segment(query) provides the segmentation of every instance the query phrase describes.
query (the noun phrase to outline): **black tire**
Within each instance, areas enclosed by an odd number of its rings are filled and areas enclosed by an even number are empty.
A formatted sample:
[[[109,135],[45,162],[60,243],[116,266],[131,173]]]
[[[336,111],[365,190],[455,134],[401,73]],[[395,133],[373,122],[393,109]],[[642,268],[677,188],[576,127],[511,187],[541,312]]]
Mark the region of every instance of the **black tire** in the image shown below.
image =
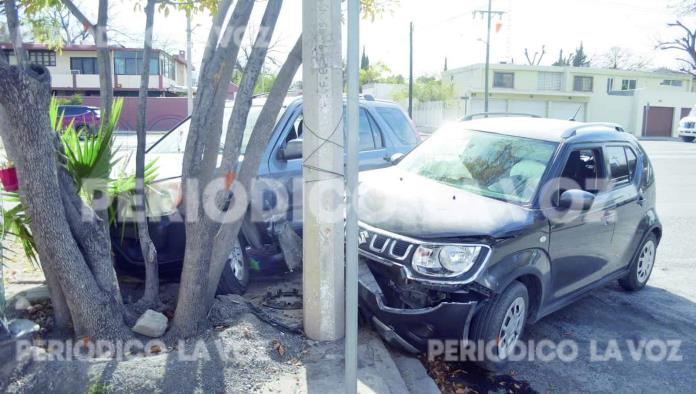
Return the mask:
[[[237,266],[237,271],[233,270],[233,265],[230,257],[226,262],[221,275],[220,281],[218,285],[217,294],[243,294],[246,292],[250,278],[250,270],[249,259],[246,252],[246,243],[241,234],[238,238],[239,243],[235,248],[241,249],[238,251],[233,250],[233,253],[238,253],[241,258],[241,262]]]
[[[695,136],[680,136],[683,142],[692,143],[696,138]]]
[[[504,320],[508,320],[506,315],[513,305],[520,299],[524,302],[524,308],[520,315],[522,320],[515,330],[517,332],[516,339],[509,348],[514,350],[514,344],[522,336],[526,322],[529,309],[529,299],[527,287],[518,281],[514,281],[500,294],[488,300],[474,318],[471,325],[469,338],[473,341],[476,346],[485,346],[492,341],[497,344],[493,348],[493,354],[500,355],[500,335],[502,332]],[[491,359],[487,354],[484,360],[477,360],[476,363],[483,368],[492,371],[499,371],[506,368],[508,362],[507,357],[495,357]]]
[[[629,269],[629,273],[618,281],[621,287],[628,291],[637,291],[642,289],[647,283],[650,277],[654,265],[658,243],[655,235],[651,233],[641,244],[633,260]]]

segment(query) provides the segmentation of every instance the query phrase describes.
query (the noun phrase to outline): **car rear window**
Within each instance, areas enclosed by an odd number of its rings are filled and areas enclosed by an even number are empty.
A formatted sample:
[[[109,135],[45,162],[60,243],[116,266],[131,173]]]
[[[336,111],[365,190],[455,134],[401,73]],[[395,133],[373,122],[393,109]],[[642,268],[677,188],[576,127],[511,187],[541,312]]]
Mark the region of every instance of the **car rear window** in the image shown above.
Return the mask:
[[[410,145],[415,145],[418,141],[416,133],[406,115],[399,108],[387,107],[375,107],[378,114],[382,117],[389,128],[397,137],[402,143]]]

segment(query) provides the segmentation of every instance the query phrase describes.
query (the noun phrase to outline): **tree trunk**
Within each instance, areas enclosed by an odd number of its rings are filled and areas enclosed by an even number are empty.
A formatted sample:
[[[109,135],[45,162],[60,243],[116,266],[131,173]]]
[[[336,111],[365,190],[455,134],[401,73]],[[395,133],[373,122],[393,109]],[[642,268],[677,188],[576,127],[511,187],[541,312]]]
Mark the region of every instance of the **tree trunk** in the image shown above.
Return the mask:
[[[17,64],[22,65],[26,64],[27,60],[26,50],[23,47],[22,37],[20,27],[17,8],[15,0],[4,0],[5,13],[6,17],[7,25],[17,61]]]
[[[64,183],[60,182],[58,163],[54,142],[55,134],[50,128],[47,110],[51,95],[50,75],[45,67],[33,65],[25,68],[0,63],[0,104],[4,109],[6,126],[0,129],[9,158],[14,161],[19,181],[19,195],[32,220],[30,225],[43,267],[54,274],[67,303],[74,326],[93,339],[124,339],[131,335],[123,320],[123,307],[113,290],[105,290],[110,280],[106,278],[115,276],[108,251],[104,254],[103,245],[96,245],[96,239],[76,239],[82,231],[94,232],[99,237],[105,237],[101,223],[95,221],[90,209],[83,204],[75,194],[70,195]],[[80,223],[73,222],[75,213],[82,213]],[[110,269],[112,274],[99,278]]]
[[[229,1],[225,1],[216,16],[208,38],[208,42],[203,58],[195,101],[183,160],[182,175],[182,189],[185,200],[192,196],[202,201],[217,197],[213,195],[203,195],[203,189],[211,183],[218,156],[224,110],[224,103],[241,42],[254,5],[254,0],[238,0],[233,12],[226,25],[223,36],[219,37],[220,27],[225,19],[224,11],[229,7]],[[186,338],[195,334],[207,311],[201,308],[205,301],[212,245],[212,238],[218,227],[216,219],[208,216],[202,204],[198,204],[197,210],[187,211],[185,254],[176,310],[170,335],[180,335]]]
[[[113,97],[113,80],[111,66],[111,58],[108,45],[107,27],[108,13],[108,0],[99,0],[97,25],[94,28],[94,38],[97,49],[97,60],[99,72],[100,94],[100,102],[101,120],[108,121],[111,116]]]
[[[139,105],[137,119],[136,179],[135,196],[135,213],[140,246],[146,268],[146,278],[144,294],[139,302],[140,306],[147,308],[156,307],[159,303],[159,279],[157,253],[155,246],[151,239],[149,233],[145,203],[144,178],[146,135],[146,119],[150,71],[150,60],[152,52],[152,31],[154,23],[155,0],[148,0],[145,8],[146,18],[143,58],[139,96]]]
[[[252,181],[257,175],[261,159],[271,137],[273,133],[277,117],[293,79],[302,61],[302,43],[300,37],[289,54],[279,73],[259,116],[247,145],[239,176],[233,185],[233,195],[236,188],[250,189]],[[238,235],[242,223],[242,219],[234,221],[225,222],[220,228],[215,237],[212,255],[212,263],[210,269],[206,293],[206,305],[210,305],[215,293],[226,258],[230,253],[233,246],[233,241]],[[229,209],[228,213],[237,210]]]

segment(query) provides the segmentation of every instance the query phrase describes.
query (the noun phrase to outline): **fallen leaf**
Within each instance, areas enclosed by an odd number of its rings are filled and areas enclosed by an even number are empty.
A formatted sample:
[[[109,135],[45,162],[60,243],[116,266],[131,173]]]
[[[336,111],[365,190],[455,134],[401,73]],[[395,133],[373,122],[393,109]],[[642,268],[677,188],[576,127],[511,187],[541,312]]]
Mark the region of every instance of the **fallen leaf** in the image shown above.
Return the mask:
[[[284,356],[285,352],[285,348],[283,346],[280,342],[281,341],[274,340],[273,343],[273,349],[278,352],[278,353],[281,357]]]
[[[154,345],[150,348],[150,352],[153,354],[159,354],[161,352],[161,348],[157,345]]]

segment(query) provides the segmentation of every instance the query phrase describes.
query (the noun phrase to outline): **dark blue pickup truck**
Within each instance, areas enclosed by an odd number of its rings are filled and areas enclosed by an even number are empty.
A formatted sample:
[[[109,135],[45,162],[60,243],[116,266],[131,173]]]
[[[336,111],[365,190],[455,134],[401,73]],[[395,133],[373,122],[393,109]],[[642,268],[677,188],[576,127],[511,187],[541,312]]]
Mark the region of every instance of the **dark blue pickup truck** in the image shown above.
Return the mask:
[[[301,143],[303,135],[302,98],[287,99],[258,170],[259,179],[277,187],[283,187],[287,193],[287,209],[279,213],[273,193],[262,192],[261,213],[262,220],[251,220],[251,214],[244,222],[238,241],[230,255],[220,282],[220,291],[224,293],[244,292],[253,271],[276,270],[284,265],[282,254],[277,242],[275,223],[281,219],[289,224],[298,234],[302,235],[302,172]],[[148,149],[146,161],[157,159],[158,181],[147,191],[148,215],[150,234],[157,249],[160,272],[164,275],[176,275],[180,272],[184,255],[185,237],[183,211],[179,206],[179,197],[183,154],[191,120],[187,119],[166,134]],[[413,124],[401,108],[394,103],[363,97],[360,101],[359,153],[360,169],[365,170],[389,166],[394,155],[408,153],[420,140]],[[112,226],[111,235],[113,249],[119,271],[140,274],[145,270],[136,230],[126,210],[120,212],[118,221]],[[249,114],[242,145],[243,154],[252,129],[263,105],[263,99],[255,99]],[[229,119],[232,107],[231,103],[226,107],[225,122]]]

